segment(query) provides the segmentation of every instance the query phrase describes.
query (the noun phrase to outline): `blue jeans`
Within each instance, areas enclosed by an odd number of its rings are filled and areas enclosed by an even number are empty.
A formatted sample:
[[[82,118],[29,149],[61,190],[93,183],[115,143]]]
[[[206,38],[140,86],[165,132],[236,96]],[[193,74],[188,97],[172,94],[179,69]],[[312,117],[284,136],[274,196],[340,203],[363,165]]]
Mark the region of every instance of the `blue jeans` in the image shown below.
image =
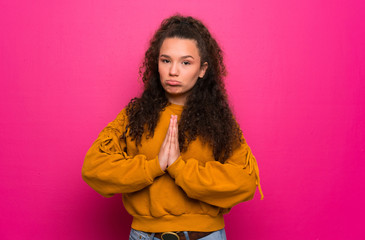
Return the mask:
[[[159,238],[155,238],[154,235],[154,233],[150,234],[142,231],[134,230],[136,229],[131,229],[129,240],[159,240]],[[213,232],[207,236],[199,239],[201,240],[226,240],[226,235],[224,227],[223,229],[216,231]],[[186,230],[184,233],[187,240],[190,240],[188,236]]]

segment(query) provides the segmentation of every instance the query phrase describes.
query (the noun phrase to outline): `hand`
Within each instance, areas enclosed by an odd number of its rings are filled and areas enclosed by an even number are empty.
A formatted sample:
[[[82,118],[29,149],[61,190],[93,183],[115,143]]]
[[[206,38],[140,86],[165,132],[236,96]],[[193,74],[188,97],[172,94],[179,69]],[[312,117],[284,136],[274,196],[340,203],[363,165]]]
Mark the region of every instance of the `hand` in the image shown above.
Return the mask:
[[[178,140],[178,135],[177,116],[175,115],[171,115],[169,126],[164,140],[161,146],[160,151],[158,156],[161,169],[164,171],[166,170],[167,166],[171,165],[180,155],[179,145]]]
[[[167,165],[170,166],[175,162],[180,155],[179,143],[178,138],[178,128],[177,119],[177,115],[175,115],[173,121],[172,132],[171,136],[170,149],[168,161]]]

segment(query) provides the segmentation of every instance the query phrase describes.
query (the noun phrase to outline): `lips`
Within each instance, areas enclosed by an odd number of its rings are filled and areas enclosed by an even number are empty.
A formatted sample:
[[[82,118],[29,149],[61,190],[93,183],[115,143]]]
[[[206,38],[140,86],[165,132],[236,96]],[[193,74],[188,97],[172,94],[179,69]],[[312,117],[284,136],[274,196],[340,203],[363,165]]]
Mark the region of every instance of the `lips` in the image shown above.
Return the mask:
[[[173,86],[177,86],[182,84],[178,81],[174,80],[166,80],[166,84]]]

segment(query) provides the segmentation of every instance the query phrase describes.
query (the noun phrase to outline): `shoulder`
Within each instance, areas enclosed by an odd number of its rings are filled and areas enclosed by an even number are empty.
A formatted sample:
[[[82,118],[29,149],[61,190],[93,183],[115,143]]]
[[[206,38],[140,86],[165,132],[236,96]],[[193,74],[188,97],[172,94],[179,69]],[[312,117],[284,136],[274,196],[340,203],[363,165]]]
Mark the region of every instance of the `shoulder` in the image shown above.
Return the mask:
[[[121,120],[127,117],[127,107],[124,107],[123,109],[118,112],[120,113],[118,113],[116,118]]]
[[[138,97],[131,99],[129,103],[118,113],[117,118],[118,119],[123,120],[127,120],[129,116],[134,113],[136,108],[137,109],[139,105],[140,101],[140,98],[136,98]]]
[[[120,110],[116,117],[114,121],[120,126],[126,126],[128,122],[128,120],[127,107],[124,107],[124,108]]]
[[[123,108],[123,109],[119,111],[119,112],[116,116],[107,126],[104,130],[108,130],[109,129],[122,131],[126,126],[128,122],[127,111],[126,107]]]

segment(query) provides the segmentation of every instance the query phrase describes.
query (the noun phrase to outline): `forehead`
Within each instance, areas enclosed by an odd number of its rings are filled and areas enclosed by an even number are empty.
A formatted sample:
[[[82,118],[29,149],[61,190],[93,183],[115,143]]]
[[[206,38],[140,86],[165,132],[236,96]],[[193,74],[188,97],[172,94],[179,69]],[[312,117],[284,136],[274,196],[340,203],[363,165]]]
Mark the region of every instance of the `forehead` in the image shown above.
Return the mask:
[[[176,56],[185,56],[190,55],[194,57],[199,57],[199,49],[198,49],[196,40],[189,39],[173,38],[166,38],[163,42],[160,49],[160,55],[163,54],[171,56],[171,57]]]

